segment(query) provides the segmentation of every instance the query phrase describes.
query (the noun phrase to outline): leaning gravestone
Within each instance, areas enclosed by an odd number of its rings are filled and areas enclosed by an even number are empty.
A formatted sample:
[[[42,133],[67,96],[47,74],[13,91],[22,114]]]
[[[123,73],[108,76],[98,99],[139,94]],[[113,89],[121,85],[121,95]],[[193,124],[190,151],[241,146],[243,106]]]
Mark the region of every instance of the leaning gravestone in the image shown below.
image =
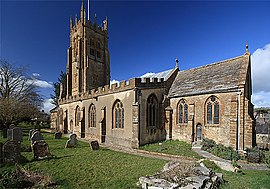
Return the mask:
[[[29,138],[28,138],[30,142],[33,132],[34,133],[35,131],[39,131],[36,129],[31,129],[29,132]]]
[[[33,149],[34,159],[43,159],[48,157],[52,154],[50,154],[48,144],[43,140],[38,140],[40,141],[36,141],[33,143],[33,147],[32,147]]]
[[[33,145],[35,141],[39,141],[44,140],[43,136],[42,135],[39,131],[36,131],[32,134],[31,139],[31,144]]]
[[[61,139],[62,137],[62,133],[60,132],[56,132],[54,136],[55,136],[55,139]]]
[[[23,140],[23,132],[22,128],[18,127],[13,127],[15,128],[8,129],[8,139],[13,140],[18,142],[22,142]]]
[[[90,144],[90,148],[93,150],[99,150],[99,144],[97,140],[93,141],[91,141]]]
[[[69,139],[66,143],[65,149],[66,148],[71,148],[76,147],[78,143],[77,136],[76,134],[71,134]]]
[[[18,162],[21,156],[21,148],[20,143],[19,143],[16,141],[6,141],[3,145],[2,149],[3,157],[3,162],[6,163],[13,163],[13,164]]]

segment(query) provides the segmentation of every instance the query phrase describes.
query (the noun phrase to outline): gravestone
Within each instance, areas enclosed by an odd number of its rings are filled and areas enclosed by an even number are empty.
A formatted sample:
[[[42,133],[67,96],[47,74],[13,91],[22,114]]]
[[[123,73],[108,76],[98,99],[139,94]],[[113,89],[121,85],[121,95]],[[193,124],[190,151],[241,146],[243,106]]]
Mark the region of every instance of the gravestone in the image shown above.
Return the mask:
[[[93,141],[91,141],[90,144],[90,148],[93,150],[99,150],[99,144],[97,140]]]
[[[55,136],[55,139],[61,139],[62,137],[62,133],[60,132],[56,132],[54,136]]]
[[[35,133],[34,131],[31,137],[31,144],[33,145],[35,141],[39,141],[44,140],[44,139],[42,135],[39,131],[35,131]]]
[[[18,127],[13,127],[15,128],[8,129],[8,139],[13,140],[18,142],[22,142],[23,140],[23,132],[22,128]]]
[[[66,143],[65,149],[66,148],[71,148],[76,147],[78,143],[77,136],[76,134],[71,134],[69,139]]]
[[[35,131],[39,131],[36,129],[31,129],[29,132],[29,138],[28,138],[30,142],[33,132],[34,133]]]
[[[34,159],[43,159],[48,157],[52,154],[50,154],[48,144],[43,140],[38,140],[40,141],[35,141],[33,144],[32,149],[33,147],[33,151]]]
[[[3,145],[2,149],[3,157],[2,155],[3,159],[3,162],[6,163],[11,163],[13,164],[18,162],[21,156],[21,148],[20,143],[19,143],[16,141],[6,141]]]

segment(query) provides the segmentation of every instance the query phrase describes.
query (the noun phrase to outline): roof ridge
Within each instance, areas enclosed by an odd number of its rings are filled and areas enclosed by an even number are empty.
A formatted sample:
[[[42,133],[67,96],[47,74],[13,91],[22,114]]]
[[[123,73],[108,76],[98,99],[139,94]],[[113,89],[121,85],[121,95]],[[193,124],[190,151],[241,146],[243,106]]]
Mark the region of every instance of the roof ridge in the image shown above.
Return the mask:
[[[188,69],[186,70],[180,70],[180,72],[182,72],[194,70],[203,68],[216,65],[226,63],[224,62],[229,62],[233,60],[240,59],[238,58],[243,58],[244,56],[245,55],[241,55],[236,57],[235,57],[224,60],[218,61],[219,62],[214,62],[209,64],[197,67]]]

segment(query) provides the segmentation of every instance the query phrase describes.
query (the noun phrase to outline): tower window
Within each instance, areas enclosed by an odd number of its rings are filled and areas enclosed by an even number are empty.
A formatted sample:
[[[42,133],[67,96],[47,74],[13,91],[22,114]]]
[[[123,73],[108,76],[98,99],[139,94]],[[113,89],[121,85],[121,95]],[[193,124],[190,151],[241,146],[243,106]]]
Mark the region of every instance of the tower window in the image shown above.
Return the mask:
[[[101,54],[100,51],[97,51],[97,58],[101,58]]]
[[[95,56],[95,50],[92,48],[90,48],[90,55],[91,55]]]

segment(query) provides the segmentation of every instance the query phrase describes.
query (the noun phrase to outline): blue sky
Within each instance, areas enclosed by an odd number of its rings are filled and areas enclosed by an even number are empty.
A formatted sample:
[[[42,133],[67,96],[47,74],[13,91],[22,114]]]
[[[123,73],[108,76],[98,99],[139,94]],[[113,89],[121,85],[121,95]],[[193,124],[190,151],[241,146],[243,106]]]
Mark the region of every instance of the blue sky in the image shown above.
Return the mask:
[[[111,80],[123,80],[140,76],[149,72],[158,72],[175,67],[175,58],[178,57],[180,69],[184,70],[241,55],[245,52],[245,44],[249,43],[249,51],[254,55],[253,60],[253,103],[257,106],[270,106],[270,44],[270,1],[90,1],[90,10],[91,20],[97,13],[97,23],[101,24],[107,15],[109,22],[109,47],[111,58]],[[65,71],[67,59],[67,49],[69,45],[69,17],[79,13],[81,5],[81,0],[75,1],[8,1],[2,0],[0,4],[1,12],[1,19],[0,58],[4,58],[14,64],[27,66],[29,74],[38,76],[37,85],[41,86],[40,90],[45,99],[49,99],[52,91],[51,82],[56,82],[61,70]],[[52,108],[45,103],[45,110]],[[84,2],[87,8],[87,1]]]

